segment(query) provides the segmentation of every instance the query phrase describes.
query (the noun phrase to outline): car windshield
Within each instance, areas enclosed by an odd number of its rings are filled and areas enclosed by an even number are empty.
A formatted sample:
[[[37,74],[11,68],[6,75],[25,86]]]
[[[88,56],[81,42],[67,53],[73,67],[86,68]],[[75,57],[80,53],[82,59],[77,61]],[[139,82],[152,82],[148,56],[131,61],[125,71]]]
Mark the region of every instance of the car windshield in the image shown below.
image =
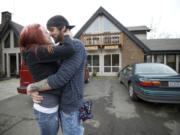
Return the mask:
[[[136,65],[135,74],[156,74],[167,75],[171,74],[172,75],[177,75],[178,73],[168,66],[166,65],[160,64],[156,64],[150,63],[152,64],[138,64]]]

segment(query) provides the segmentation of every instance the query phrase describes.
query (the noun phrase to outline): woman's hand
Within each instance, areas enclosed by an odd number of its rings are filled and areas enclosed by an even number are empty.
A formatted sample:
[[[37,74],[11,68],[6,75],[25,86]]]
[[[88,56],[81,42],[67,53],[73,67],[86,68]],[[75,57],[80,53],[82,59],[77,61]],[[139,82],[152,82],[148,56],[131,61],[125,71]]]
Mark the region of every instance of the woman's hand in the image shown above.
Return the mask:
[[[68,28],[64,34],[64,36],[67,35],[69,35],[70,38],[73,39],[73,35],[72,34],[70,30],[69,32]]]
[[[31,85],[30,83],[27,87],[27,95],[31,97],[33,101],[33,102],[38,104],[41,103],[42,99],[43,101],[43,96],[40,96],[38,91],[35,89],[34,88],[36,87],[33,87],[33,82]]]
[[[33,82],[31,85],[30,83],[27,87],[27,95],[30,96],[31,96],[31,92],[34,91],[38,91],[38,89],[34,86]]]

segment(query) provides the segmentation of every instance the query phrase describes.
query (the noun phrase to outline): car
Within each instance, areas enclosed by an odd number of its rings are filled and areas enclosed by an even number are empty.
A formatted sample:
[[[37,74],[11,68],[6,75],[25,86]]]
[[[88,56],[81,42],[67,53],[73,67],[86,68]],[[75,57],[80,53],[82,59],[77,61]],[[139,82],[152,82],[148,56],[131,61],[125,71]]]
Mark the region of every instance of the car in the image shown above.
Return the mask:
[[[124,84],[127,88],[129,93],[130,98],[134,101],[138,100],[139,98],[144,100],[144,101],[160,103],[180,103],[180,76],[177,72],[167,65],[158,63],[137,63],[133,64],[128,65],[120,71],[120,82]]]
[[[20,85],[21,86],[17,87],[17,92],[22,94],[26,94],[26,87],[30,84],[34,82],[32,77],[27,67],[27,66],[24,65],[24,61],[22,61],[20,73]],[[86,66],[85,65],[84,72],[84,82],[87,83],[88,83],[90,79],[88,67]]]

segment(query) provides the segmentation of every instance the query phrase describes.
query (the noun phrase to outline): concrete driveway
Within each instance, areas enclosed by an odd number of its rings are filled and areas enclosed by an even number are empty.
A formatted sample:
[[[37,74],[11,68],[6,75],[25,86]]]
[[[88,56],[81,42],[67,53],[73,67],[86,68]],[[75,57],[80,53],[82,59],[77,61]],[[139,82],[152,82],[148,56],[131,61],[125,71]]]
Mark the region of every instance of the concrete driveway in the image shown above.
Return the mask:
[[[15,79],[3,80],[5,81],[0,81],[0,101],[13,96],[18,95],[17,91],[16,90],[16,89],[19,85],[19,79],[13,78]]]
[[[148,135],[180,135],[180,105],[172,104],[157,104],[145,102],[141,100],[137,102],[132,102],[129,98],[127,90],[124,86],[120,84],[118,79],[114,78],[104,78],[100,79],[94,79],[89,82],[91,83],[85,84],[85,91],[84,100],[93,100],[93,111],[94,117],[92,120],[88,120],[84,122],[85,130],[85,135]],[[30,98],[25,95],[19,95],[18,96],[16,92],[15,95],[0,101],[0,134],[5,135],[39,135],[39,130],[37,124],[33,117],[32,106],[32,102]],[[16,91],[15,87],[10,86]],[[8,80],[11,82],[14,80]],[[3,84],[1,81],[0,85]],[[1,86],[0,91],[2,91]]]

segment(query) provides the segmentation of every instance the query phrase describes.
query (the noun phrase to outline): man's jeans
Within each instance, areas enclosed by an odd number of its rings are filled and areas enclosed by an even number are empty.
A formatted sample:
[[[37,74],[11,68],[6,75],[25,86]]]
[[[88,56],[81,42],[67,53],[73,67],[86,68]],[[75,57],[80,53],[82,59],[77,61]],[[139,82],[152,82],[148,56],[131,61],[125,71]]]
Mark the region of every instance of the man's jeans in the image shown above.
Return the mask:
[[[59,116],[58,111],[54,113],[49,114],[40,112],[36,110],[33,107],[34,113],[35,119],[36,119],[40,128],[40,134],[43,135],[57,135],[59,127]]]
[[[71,113],[66,113],[62,111],[60,111],[61,121],[62,129],[63,135],[83,135],[84,131],[83,125],[82,124],[82,120],[79,119],[79,111],[69,112]]]

